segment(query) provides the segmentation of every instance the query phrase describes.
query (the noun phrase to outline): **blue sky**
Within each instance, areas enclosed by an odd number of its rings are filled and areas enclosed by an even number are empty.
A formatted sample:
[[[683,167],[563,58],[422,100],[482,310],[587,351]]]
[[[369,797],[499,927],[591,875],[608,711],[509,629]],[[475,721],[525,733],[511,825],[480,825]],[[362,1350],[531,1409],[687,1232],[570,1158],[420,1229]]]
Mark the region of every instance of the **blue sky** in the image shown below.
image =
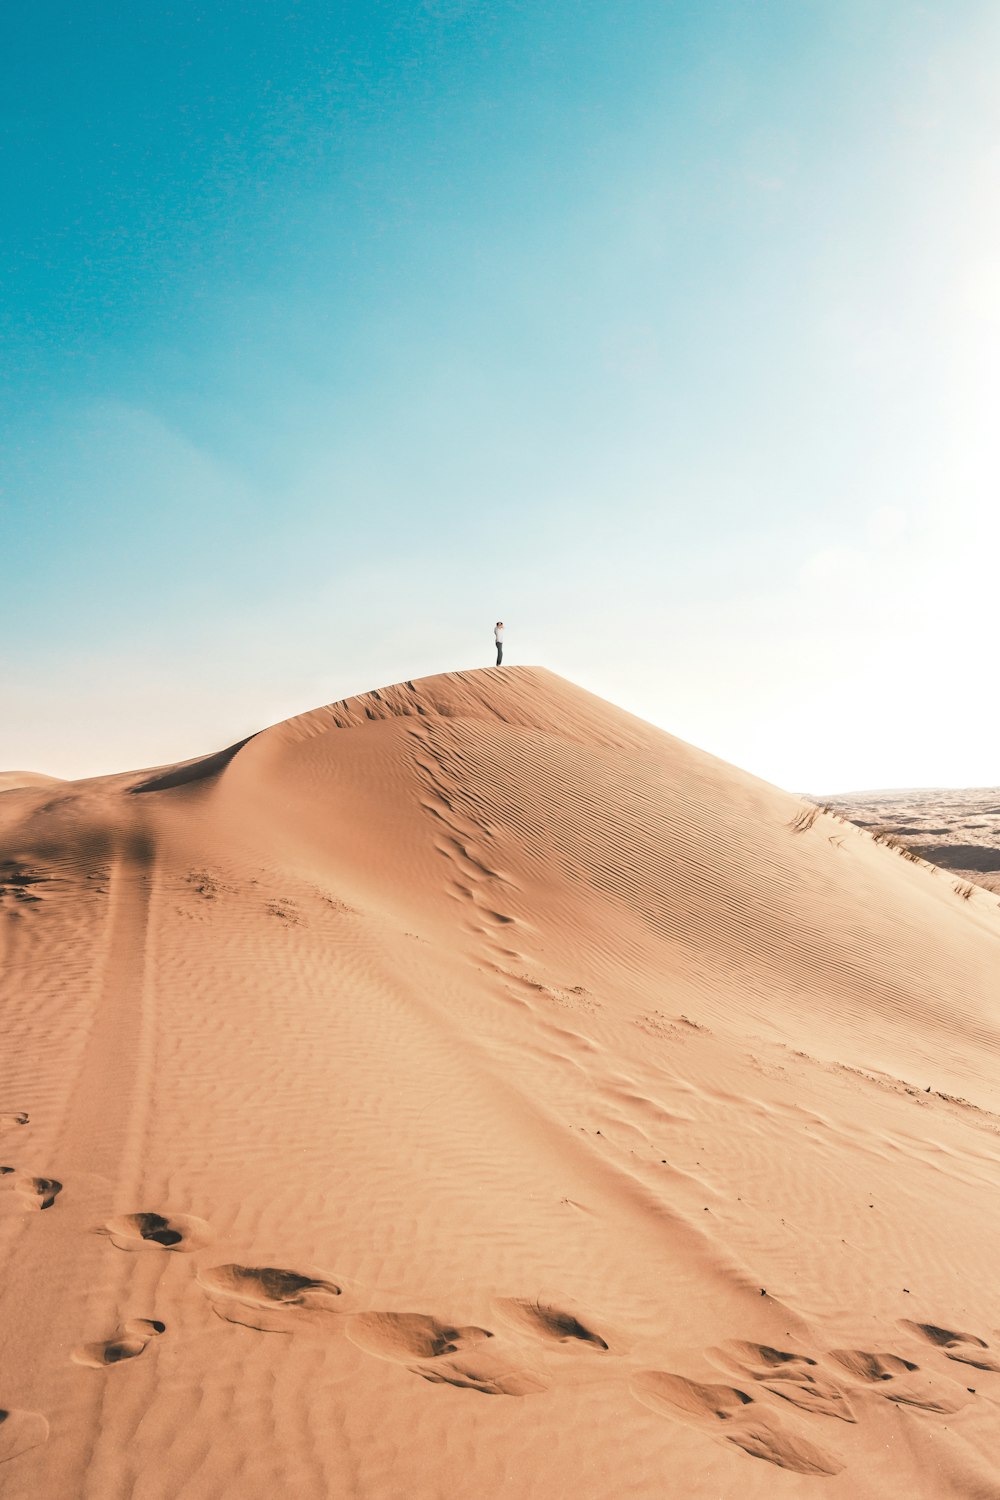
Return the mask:
[[[728,759],[792,789],[996,782],[994,614],[1000,374],[1000,12],[994,4],[772,0],[713,3],[445,0],[172,4],[169,9],[41,2],[0,19],[3,220],[0,224],[0,587],[0,766],[80,775],[197,755],[293,712],[387,681],[489,662],[492,621],[506,619],[509,661],[543,663]]]

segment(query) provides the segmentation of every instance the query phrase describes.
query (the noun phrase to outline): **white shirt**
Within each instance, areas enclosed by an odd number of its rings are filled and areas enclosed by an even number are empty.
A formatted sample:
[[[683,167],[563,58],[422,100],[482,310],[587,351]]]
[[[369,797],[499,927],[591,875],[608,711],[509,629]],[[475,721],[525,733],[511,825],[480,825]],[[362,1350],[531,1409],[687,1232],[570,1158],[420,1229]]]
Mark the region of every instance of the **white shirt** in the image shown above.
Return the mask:
[[[503,639],[504,631],[503,626],[497,626],[494,633],[496,642],[501,643]]]

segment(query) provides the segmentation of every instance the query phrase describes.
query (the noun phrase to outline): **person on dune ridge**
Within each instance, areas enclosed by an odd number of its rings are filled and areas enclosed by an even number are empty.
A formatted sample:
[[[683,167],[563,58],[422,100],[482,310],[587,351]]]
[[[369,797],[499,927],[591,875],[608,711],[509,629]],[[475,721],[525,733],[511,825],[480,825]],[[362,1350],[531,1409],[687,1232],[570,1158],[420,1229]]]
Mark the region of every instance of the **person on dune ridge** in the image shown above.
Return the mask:
[[[497,621],[494,632],[497,654],[496,666],[498,666],[502,663],[504,626],[502,621]]]

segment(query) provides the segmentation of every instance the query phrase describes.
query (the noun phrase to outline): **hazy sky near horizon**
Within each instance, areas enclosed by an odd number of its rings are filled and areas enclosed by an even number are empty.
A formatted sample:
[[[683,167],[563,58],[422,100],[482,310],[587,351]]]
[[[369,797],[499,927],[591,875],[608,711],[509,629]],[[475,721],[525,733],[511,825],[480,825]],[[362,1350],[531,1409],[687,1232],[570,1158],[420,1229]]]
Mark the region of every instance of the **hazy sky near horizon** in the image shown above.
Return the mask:
[[[403,678],[490,663],[493,620],[507,621],[507,661],[544,664],[730,761],[795,790],[999,783],[994,622],[1000,535],[1000,9],[993,0],[614,0],[364,0],[177,0],[168,8],[40,0],[0,18],[3,219],[0,223],[0,766],[77,776],[192,757],[314,705]]]

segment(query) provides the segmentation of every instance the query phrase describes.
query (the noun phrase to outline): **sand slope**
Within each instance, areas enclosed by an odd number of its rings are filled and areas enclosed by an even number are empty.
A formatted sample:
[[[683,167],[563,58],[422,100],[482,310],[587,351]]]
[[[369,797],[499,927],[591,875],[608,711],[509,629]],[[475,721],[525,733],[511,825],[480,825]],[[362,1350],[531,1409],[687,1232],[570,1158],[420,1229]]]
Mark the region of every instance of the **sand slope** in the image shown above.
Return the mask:
[[[0,1492],[11,1499],[207,1500],[211,1497],[703,1497],[999,1496],[1000,1314],[993,1282],[1000,1199],[1000,909],[985,890],[960,900],[947,876],[901,859],[866,833],[663,734],[540,669],[501,668],[403,684],[304,715],[186,767],[11,791],[0,798],[0,934],[3,943],[0,1168]]]

